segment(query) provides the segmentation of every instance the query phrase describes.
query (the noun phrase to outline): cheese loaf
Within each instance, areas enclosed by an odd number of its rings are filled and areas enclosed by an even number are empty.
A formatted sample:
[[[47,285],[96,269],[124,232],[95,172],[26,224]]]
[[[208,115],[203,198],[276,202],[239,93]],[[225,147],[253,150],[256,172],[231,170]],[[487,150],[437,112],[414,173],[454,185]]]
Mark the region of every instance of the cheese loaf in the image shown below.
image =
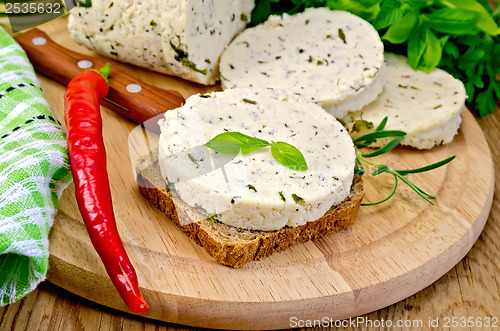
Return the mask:
[[[77,6],[70,12],[68,28],[71,36],[76,42],[109,57],[157,71],[177,76],[203,84],[214,84],[219,78],[218,64],[221,53],[237,33],[243,29],[249,21],[251,12],[254,6],[254,0],[234,0],[229,3],[227,0],[173,0],[151,1],[130,0],[124,1],[102,0],[92,0],[91,6]]]

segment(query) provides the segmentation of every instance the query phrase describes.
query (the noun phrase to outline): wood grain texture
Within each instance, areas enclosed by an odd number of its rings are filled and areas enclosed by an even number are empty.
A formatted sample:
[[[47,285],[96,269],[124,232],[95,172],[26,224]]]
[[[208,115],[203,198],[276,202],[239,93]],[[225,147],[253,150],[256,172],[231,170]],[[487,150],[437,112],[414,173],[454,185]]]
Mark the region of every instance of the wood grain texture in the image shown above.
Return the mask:
[[[305,245],[301,248],[267,261],[260,267],[253,267],[252,272],[263,279],[275,277],[285,278],[285,282],[276,282],[274,287],[247,295],[248,299],[269,300],[272,295],[279,299],[278,295],[303,298],[305,292],[319,294],[348,291],[357,285],[376,288],[369,281],[380,271],[372,264],[375,256],[381,257],[382,265],[395,272],[404,271],[406,260],[413,255],[408,237],[399,238],[392,236],[390,242],[406,248],[401,255],[394,257],[390,247],[382,243],[383,235],[396,229],[395,233],[410,229],[412,235],[428,231],[436,235],[428,238],[435,242],[444,233],[455,233],[455,226],[466,231],[468,222],[444,222],[445,228],[433,228],[426,224],[407,222],[399,223],[403,219],[426,216],[427,206],[412,198],[412,192],[405,190],[399,193],[402,203],[416,201],[407,205],[403,211],[385,207],[373,207],[364,210],[350,232],[357,232],[356,240],[342,241],[329,237],[315,244]],[[498,243],[494,242],[500,233],[498,204],[494,203],[488,223],[478,242],[465,259],[439,280],[418,293],[389,307],[364,316],[372,320],[427,320],[431,318],[450,316],[480,317],[493,316],[500,310],[499,290]],[[35,328],[57,330],[85,329],[92,330],[107,330],[166,329],[178,326],[134,316],[98,305],[69,293],[51,284],[45,284],[18,303],[0,309],[0,326],[20,330]],[[201,265],[182,263],[193,258],[209,261],[209,257],[196,247],[185,243],[167,223],[145,224],[135,218],[136,227],[147,227],[146,235],[138,235],[119,224],[134,254],[142,254],[141,250],[134,249],[147,242],[150,256],[152,247],[163,246],[168,247],[168,253],[179,257],[177,261],[163,260],[161,265],[157,265],[162,274],[155,269],[142,270],[142,266],[148,262],[133,256],[138,261],[145,284],[160,279],[166,282],[181,283],[178,279],[169,277],[172,267],[183,268],[183,273],[189,276],[192,296],[203,295],[207,288],[197,288],[198,276],[193,271]],[[478,199],[483,192],[469,192],[452,183],[460,182],[470,175],[467,167],[452,171],[451,167],[428,174],[429,181],[420,182],[420,177],[414,177],[425,188],[435,193],[440,187],[438,207],[444,216],[449,215],[449,210],[461,194],[471,193]],[[360,313],[374,302],[383,305],[388,296],[392,300],[411,295],[416,287],[425,287],[420,277],[401,281],[396,290],[385,287],[382,292],[358,291],[354,293],[355,300],[348,296],[345,304],[334,307],[325,304],[318,316],[331,316],[350,309],[354,301]],[[125,163],[129,162],[127,153],[111,143],[107,153],[120,156],[113,163],[116,169],[110,172],[116,189],[127,185]],[[498,142],[499,113],[480,121],[492,148],[494,161],[500,161]],[[112,287],[95,289],[96,283],[103,287],[102,280],[89,278],[87,282],[91,299],[117,305],[116,296],[103,297],[107,293],[112,293]],[[91,247],[79,247],[73,251],[75,262],[98,267],[99,262]],[[301,276],[309,276],[314,271],[319,282],[313,282],[301,293],[293,292],[291,285]],[[192,307],[193,316],[187,316],[188,324],[199,323],[203,312],[214,307],[199,303]],[[109,142],[126,137],[131,128],[127,123],[124,128],[118,126],[104,139]],[[363,222],[363,214],[388,213],[391,219],[387,223]],[[479,232],[480,223],[461,247],[456,248],[456,255],[465,254]],[[286,279],[290,265],[309,260],[308,267]],[[128,200],[128,208],[120,209],[119,214],[127,218],[130,208],[137,208],[141,196]],[[217,295],[234,297],[238,287],[232,284],[223,284],[224,293],[215,291]],[[425,272],[436,278],[440,276],[436,269],[450,269],[455,262],[445,258],[452,265],[428,267]],[[44,92],[49,95],[57,95],[59,86],[43,79]],[[405,166],[406,156],[411,150],[402,149],[390,161]],[[70,248],[83,240],[81,236],[64,237],[63,243]],[[122,122],[115,114],[104,112],[105,123]],[[174,309],[163,316],[169,320],[179,319],[179,312]],[[63,225],[78,233],[78,224],[63,219]],[[217,277],[225,277],[230,272],[225,267],[211,282],[216,287]],[[331,277],[331,287],[317,285],[326,277]],[[447,146],[445,152],[464,153],[456,146]],[[472,198],[464,213],[478,208]],[[441,155],[428,155],[417,161],[424,163]],[[351,249],[349,259],[340,258],[339,252]],[[172,300],[167,302],[172,308],[179,307],[182,302]],[[145,295],[153,301],[167,299],[153,296],[150,291]],[[368,242],[375,250],[359,251]],[[288,319],[294,313],[283,308],[283,315]],[[339,278],[331,275],[332,269],[344,274]],[[57,98],[50,103],[57,109],[59,102]],[[51,266],[57,266],[58,261],[51,258]],[[153,239],[154,232],[166,232]],[[172,247],[166,244],[168,240],[177,243]],[[58,273],[56,268],[50,272],[55,278]],[[377,192],[374,188],[367,187],[367,192]],[[475,123],[469,117],[465,123]],[[381,183],[371,183],[379,188]],[[77,278],[85,275],[73,274]],[[155,210],[146,208],[148,213]],[[418,257],[414,262],[420,264]],[[370,233],[363,235],[362,230]]]

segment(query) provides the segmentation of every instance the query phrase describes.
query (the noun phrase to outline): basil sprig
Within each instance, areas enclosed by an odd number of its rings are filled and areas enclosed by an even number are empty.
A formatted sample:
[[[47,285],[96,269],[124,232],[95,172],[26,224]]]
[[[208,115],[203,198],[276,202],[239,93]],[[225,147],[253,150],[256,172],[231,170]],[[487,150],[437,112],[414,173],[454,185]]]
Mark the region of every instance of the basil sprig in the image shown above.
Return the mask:
[[[408,174],[420,173],[432,170],[440,167],[452,161],[456,157],[453,156],[426,166],[414,169],[410,169],[398,170],[390,168],[388,165],[376,163],[369,160],[370,158],[378,156],[388,152],[400,144],[407,132],[395,130],[384,130],[387,120],[386,116],[373,132],[364,135],[354,140],[353,141],[357,150],[358,149],[370,146],[376,139],[383,138],[394,138],[381,148],[369,153],[363,154],[358,150],[356,152],[355,173],[362,177],[365,172],[365,168],[363,162],[377,168],[371,175],[376,176],[386,172],[394,176],[395,182],[394,187],[390,194],[385,198],[379,201],[371,203],[362,203],[363,206],[377,205],[390,199],[395,193],[398,186],[398,181],[402,181],[428,202],[433,205],[430,199],[435,199],[436,197],[426,192],[417,186],[404,176]]]
[[[237,132],[224,132],[214,137],[207,143],[205,145],[215,151],[224,154],[237,154],[241,152],[243,154],[249,154],[269,146],[271,147],[271,154],[279,163],[292,170],[299,171],[303,171],[308,170],[307,163],[302,153],[295,147],[285,142],[269,142],[265,140],[250,136]]]

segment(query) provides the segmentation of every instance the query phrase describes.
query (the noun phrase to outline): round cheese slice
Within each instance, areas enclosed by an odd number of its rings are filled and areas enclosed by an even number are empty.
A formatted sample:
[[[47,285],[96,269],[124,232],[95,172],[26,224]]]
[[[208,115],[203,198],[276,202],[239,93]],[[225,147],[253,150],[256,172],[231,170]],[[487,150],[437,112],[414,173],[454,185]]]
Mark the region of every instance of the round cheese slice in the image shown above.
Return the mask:
[[[353,178],[355,153],[352,141],[346,129],[332,116],[319,106],[296,95],[291,95],[281,90],[245,88],[236,88],[204,95],[194,95],[187,100],[184,106],[165,113],[165,118],[160,121],[161,132],[159,149],[160,167],[170,186],[185,203],[226,224],[240,228],[260,230],[275,230],[285,226],[298,226],[320,218],[333,206],[338,204],[348,197]],[[223,132],[237,132],[271,142],[285,142],[294,146],[303,154],[309,169],[304,171],[293,170],[276,161],[269,146],[249,154],[228,155],[216,153],[204,145],[212,139]]]
[[[420,149],[429,149],[435,146],[451,142],[458,131],[461,121],[460,113],[465,109],[466,92],[463,83],[441,69],[435,69],[428,74],[422,71],[415,71],[409,66],[406,57],[393,54],[385,53],[387,79],[382,93],[376,100],[359,111],[347,114],[342,120],[350,132],[352,137],[356,138],[374,130],[367,127],[375,128],[384,118],[389,117],[385,130],[404,130],[407,134],[401,144],[410,146]],[[391,138],[376,140],[371,146],[380,147],[387,143]]]
[[[245,30],[236,37],[222,54],[220,64],[221,82],[223,88],[238,87],[266,87],[284,89],[298,94],[319,104],[337,118],[343,117],[347,112],[359,110],[365,105],[373,101],[382,90],[385,78],[384,71],[383,45],[377,32],[369,23],[350,13],[343,11],[333,11],[326,8],[310,8],[302,13],[294,15],[272,16],[262,24]]]

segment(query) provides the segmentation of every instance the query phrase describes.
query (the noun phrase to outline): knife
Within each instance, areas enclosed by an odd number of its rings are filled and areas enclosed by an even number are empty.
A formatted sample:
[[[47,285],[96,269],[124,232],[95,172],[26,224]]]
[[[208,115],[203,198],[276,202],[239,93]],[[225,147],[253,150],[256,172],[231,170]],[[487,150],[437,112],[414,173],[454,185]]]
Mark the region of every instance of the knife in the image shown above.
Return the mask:
[[[109,77],[109,93],[101,104],[122,116],[138,124],[142,124],[149,119],[161,114],[170,109],[180,107],[185,101],[181,94],[175,90],[161,89],[145,83],[114,66]],[[97,58],[72,51],[61,46],[50,39],[47,34],[38,29],[34,28],[26,32],[16,35],[15,39],[25,51],[36,71],[65,86],[70,82],[72,78],[81,72],[90,68],[100,69],[106,62]],[[149,127],[151,131],[159,132],[159,126]]]

